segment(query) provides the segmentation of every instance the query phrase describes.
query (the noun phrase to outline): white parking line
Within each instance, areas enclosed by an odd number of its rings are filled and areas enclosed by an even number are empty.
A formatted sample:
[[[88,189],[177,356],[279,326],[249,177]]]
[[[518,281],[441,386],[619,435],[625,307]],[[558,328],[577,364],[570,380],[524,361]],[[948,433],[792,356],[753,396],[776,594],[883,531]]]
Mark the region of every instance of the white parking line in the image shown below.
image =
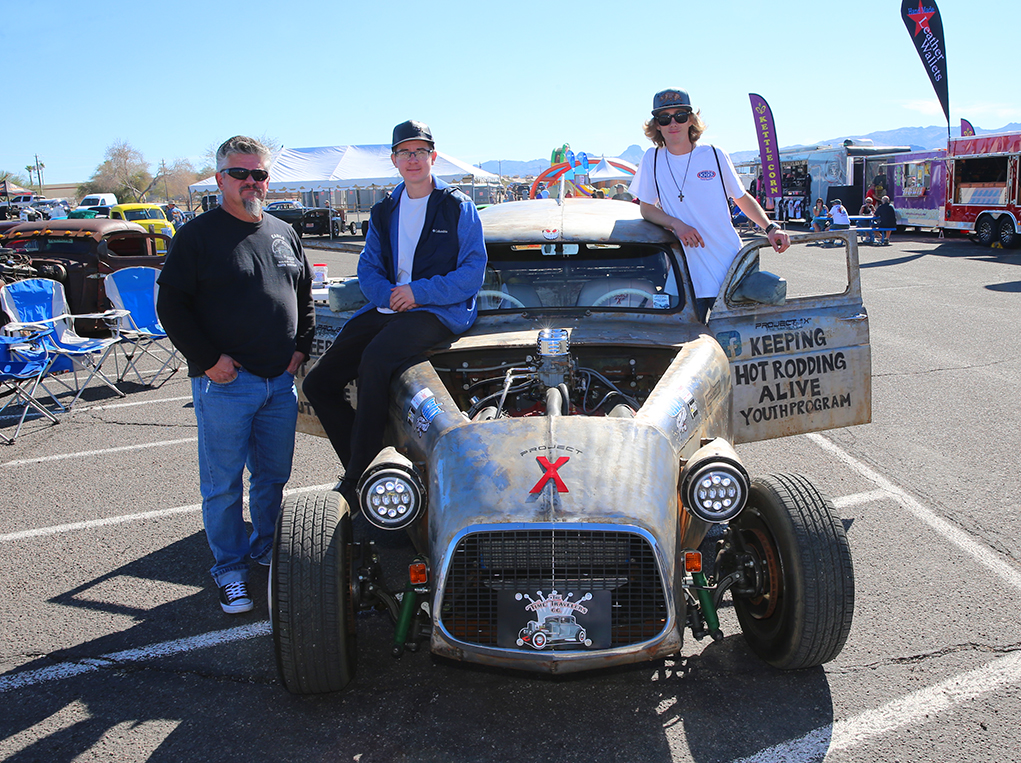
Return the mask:
[[[145,647],[107,654],[74,662],[66,662],[40,669],[0,676],[0,693],[51,681],[65,679],[104,668],[116,668],[119,664],[145,661],[159,657],[164,657],[270,634],[271,630],[268,620],[256,623],[150,645]]]
[[[938,714],[959,703],[971,700],[984,694],[1021,681],[1021,653],[1013,653],[971,671],[954,676],[939,684],[915,692],[853,717],[835,722],[832,726],[818,728],[801,737],[768,748],[734,763],[792,763],[796,761],[821,761],[828,754],[850,749],[870,740],[913,723],[931,721]]]
[[[1021,653],[1013,653],[974,670],[952,677],[937,685],[911,693],[877,708],[814,730],[803,736],[771,747],[734,763],[780,763],[821,760],[830,752],[847,750],[901,727],[930,719],[954,705],[1021,680]],[[821,448],[829,452],[858,474],[878,486],[877,497],[891,498],[949,542],[971,556],[1016,588],[1021,589],[1021,573],[991,550],[931,511],[901,488],[846,452],[828,438],[818,434],[807,434],[808,438]]]
[[[192,399],[191,395],[168,398],[161,398],[115,404],[90,406],[82,406],[73,408],[73,412],[90,411],[101,411],[161,403],[178,402]],[[14,420],[21,417],[20,409],[13,412],[0,415],[0,420]],[[26,420],[31,420],[40,416],[38,412],[31,410]]]
[[[834,506],[839,509],[866,504],[885,499],[891,499],[895,497],[885,490],[879,489],[877,490],[869,491],[843,496],[833,499]]]
[[[829,451],[850,468],[898,501],[904,508],[952,544],[973,557],[1016,589],[1021,590],[1021,572],[1013,565],[1005,561],[995,552],[931,511],[901,488],[846,452],[826,437],[818,434],[807,434],[806,437],[823,449]]]
[[[177,397],[156,399],[105,405],[89,406],[74,409],[74,410],[93,411],[100,411],[160,403],[178,402],[186,400],[191,401],[193,397],[190,395]]]
[[[0,534],[0,543],[26,539],[36,537],[93,529],[98,527],[150,519],[197,511],[201,510],[201,503],[146,512],[110,517],[27,530],[4,534]],[[285,490],[284,495],[298,494],[315,491],[332,489],[336,483],[330,483],[322,485],[310,486]],[[247,497],[244,502],[246,507],[248,503]]]
[[[111,448],[107,449],[78,452],[74,453],[60,454],[32,459],[23,459],[0,463],[0,467],[12,467],[91,456],[97,456],[135,450],[176,445],[184,443],[196,442],[198,437],[187,438]]]

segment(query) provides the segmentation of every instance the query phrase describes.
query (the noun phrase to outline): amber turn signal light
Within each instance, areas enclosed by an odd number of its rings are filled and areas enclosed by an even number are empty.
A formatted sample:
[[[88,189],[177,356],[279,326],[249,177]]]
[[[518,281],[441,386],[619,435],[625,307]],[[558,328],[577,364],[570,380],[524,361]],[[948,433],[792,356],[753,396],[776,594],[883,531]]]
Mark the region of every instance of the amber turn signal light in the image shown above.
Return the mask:
[[[428,581],[428,565],[424,562],[415,562],[409,565],[409,577],[411,585],[425,585]]]
[[[688,573],[696,573],[702,571],[702,556],[700,552],[696,551],[684,551],[684,559],[685,571]]]

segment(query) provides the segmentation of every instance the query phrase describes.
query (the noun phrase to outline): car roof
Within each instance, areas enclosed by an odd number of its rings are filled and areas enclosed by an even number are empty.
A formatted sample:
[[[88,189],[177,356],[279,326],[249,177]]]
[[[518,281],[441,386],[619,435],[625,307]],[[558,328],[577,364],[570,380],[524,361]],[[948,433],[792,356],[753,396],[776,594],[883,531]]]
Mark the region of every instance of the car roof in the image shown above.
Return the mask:
[[[121,203],[119,204],[113,205],[109,208],[119,211],[123,211],[135,209],[146,209],[157,208],[162,209],[161,205],[154,203]]]
[[[21,238],[57,236],[90,236],[98,241],[112,234],[125,231],[147,233],[146,229],[134,222],[104,218],[76,219],[43,221],[32,223],[23,223],[12,228],[3,235],[8,238]]]
[[[604,243],[655,243],[676,244],[677,240],[672,233],[643,219],[638,205],[622,201],[572,198],[564,200],[546,199],[512,202],[489,206],[479,212],[487,243],[599,242]]]

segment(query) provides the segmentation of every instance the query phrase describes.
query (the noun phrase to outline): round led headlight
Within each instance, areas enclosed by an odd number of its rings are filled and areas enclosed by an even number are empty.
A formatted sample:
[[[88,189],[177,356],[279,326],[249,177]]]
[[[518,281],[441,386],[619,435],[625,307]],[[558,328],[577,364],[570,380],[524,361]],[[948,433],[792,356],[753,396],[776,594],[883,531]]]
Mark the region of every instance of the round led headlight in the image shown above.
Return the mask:
[[[748,498],[748,479],[744,471],[728,461],[711,459],[697,465],[692,471],[685,475],[683,482],[683,497],[685,507],[702,520],[713,523],[719,523],[729,521],[743,510]]]
[[[383,529],[401,529],[411,524],[420,516],[425,506],[425,490],[422,482],[411,463],[392,448],[386,448],[367,469],[358,484],[358,500],[363,513],[369,522]]]

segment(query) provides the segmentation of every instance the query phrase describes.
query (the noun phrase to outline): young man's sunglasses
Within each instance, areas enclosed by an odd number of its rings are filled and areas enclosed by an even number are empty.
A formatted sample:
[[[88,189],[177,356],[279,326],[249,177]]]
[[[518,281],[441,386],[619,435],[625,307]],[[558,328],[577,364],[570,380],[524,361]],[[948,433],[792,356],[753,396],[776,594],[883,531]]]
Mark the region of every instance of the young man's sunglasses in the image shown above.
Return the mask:
[[[259,182],[267,180],[269,176],[269,172],[263,169],[251,169],[235,167],[236,168],[226,168],[220,171],[239,181],[247,180],[251,176],[254,181]]]
[[[687,111],[682,111],[672,114],[659,114],[654,117],[659,126],[668,126],[672,120],[679,124],[682,124],[687,122],[691,112]]]

